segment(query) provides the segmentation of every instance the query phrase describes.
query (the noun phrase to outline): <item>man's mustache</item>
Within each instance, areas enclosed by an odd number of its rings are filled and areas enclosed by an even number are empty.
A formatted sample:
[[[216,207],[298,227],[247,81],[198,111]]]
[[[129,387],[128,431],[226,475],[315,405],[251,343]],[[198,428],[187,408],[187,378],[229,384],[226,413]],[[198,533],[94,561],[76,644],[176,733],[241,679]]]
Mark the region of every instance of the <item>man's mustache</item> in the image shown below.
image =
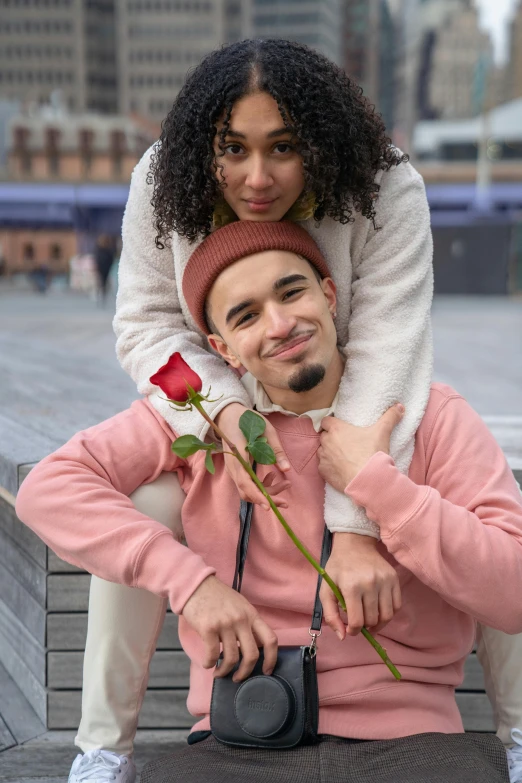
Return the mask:
[[[309,336],[313,334],[315,330],[304,330],[306,331],[295,332],[290,335],[276,345],[272,345],[268,351],[264,352],[261,356],[262,359],[269,357],[287,347],[300,338]]]

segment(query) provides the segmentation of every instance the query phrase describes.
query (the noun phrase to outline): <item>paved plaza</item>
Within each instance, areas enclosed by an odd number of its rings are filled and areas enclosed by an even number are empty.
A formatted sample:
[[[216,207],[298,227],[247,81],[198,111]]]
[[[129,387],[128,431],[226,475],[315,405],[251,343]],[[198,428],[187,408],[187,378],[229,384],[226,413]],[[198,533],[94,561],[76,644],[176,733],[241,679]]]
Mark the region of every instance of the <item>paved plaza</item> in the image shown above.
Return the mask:
[[[111,324],[114,307],[112,298],[104,309],[84,295],[67,292],[50,292],[45,296],[0,287],[0,416],[24,428],[30,427],[41,436],[41,446],[45,449],[46,439],[53,448],[70,437],[78,430],[91,425],[125,408],[137,395],[134,384],[119,366],[114,351],[114,337]],[[447,297],[436,297],[433,308],[435,356],[435,378],[454,386],[482,416],[491,422],[509,422],[509,426],[522,427],[522,298],[514,299],[499,297]],[[11,444],[12,448],[23,449],[21,445]]]

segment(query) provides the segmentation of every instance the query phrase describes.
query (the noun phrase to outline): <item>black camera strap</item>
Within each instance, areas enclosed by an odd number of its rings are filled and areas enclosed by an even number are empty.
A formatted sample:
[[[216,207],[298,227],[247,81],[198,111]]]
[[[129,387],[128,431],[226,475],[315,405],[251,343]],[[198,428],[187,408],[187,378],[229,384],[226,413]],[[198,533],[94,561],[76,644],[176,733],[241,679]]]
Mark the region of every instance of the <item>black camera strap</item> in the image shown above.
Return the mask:
[[[251,525],[253,509],[253,504],[247,501],[241,500],[240,505],[239,517],[240,521],[240,529],[236,557],[236,565],[232,587],[240,593],[244,569],[247,554]],[[322,622],[322,605],[319,596],[322,576],[318,574],[318,579],[316,591],[310,631],[316,635],[320,634]],[[329,557],[332,543],[332,534],[325,525],[321,552],[320,565],[324,568]],[[255,462],[253,468],[255,471]]]

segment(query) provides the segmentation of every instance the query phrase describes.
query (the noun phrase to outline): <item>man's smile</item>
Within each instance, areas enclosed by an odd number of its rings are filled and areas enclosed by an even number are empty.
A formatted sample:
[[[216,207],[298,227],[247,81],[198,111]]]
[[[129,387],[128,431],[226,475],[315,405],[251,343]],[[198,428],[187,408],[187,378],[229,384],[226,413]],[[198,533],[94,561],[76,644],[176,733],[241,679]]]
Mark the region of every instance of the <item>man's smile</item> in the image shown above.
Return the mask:
[[[292,358],[304,349],[312,338],[314,333],[309,332],[309,333],[299,335],[279,346],[267,354],[262,358],[272,358],[283,359]]]

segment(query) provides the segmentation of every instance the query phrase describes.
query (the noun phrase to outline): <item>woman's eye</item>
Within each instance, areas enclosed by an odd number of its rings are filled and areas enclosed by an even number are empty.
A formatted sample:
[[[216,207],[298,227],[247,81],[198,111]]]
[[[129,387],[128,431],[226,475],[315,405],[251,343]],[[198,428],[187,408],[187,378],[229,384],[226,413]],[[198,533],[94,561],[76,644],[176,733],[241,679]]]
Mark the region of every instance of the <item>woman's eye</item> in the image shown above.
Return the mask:
[[[225,151],[231,153],[229,154],[235,155],[239,154],[243,151],[241,146],[238,144],[230,144],[225,146]]]
[[[274,148],[274,150],[282,154],[287,153],[294,150],[292,149],[294,149],[290,144],[286,143],[278,143]]]

